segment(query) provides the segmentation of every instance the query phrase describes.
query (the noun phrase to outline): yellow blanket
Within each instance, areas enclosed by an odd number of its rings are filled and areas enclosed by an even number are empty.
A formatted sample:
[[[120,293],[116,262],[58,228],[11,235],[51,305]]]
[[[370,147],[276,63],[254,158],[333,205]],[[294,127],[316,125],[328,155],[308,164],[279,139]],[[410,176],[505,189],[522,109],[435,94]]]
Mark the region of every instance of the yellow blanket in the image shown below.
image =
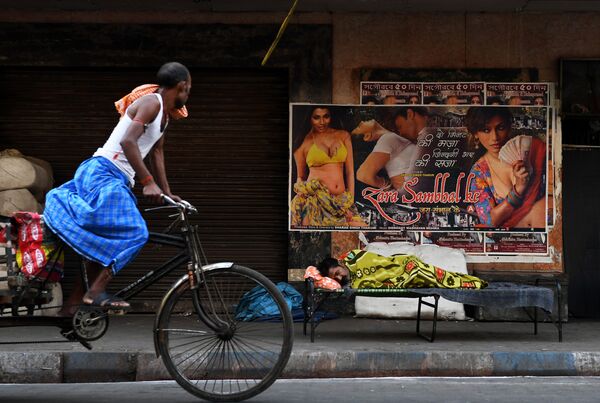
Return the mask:
[[[391,257],[386,257],[370,252],[356,249],[349,252],[342,258],[350,271],[351,283],[351,288],[462,288],[479,289],[487,286],[486,282],[474,276],[447,271],[435,266],[427,264],[415,256],[411,255],[395,255]]]

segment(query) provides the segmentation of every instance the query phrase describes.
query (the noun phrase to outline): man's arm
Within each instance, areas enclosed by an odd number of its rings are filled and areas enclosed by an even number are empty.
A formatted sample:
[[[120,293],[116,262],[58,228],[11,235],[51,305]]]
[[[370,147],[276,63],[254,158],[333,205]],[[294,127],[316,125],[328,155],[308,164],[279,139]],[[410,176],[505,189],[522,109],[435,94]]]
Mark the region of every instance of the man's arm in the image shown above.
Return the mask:
[[[153,174],[156,182],[166,195],[176,201],[182,200],[179,197],[172,194],[168,183],[165,166],[164,159],[164,148],[165,138],[166,137],[162,136],[153,148],[149,156],[150,167]]]
[[[143,186],[143,195],[159,205],[162,201],[160,196],[163,192],[153,179],[148,169],[144,163],[137,142],[145,130],[145,125],[157,118],[160,108],[160,104],[156,97],[146,97],[139,100],[137,105],[133,105],[128,112],[130,118],[133,120],[120,143],[125,155]]]
[[[390,154],[382,152],[371,152],[358,169],[356,175],[358,180],[366,184],[379,188],[385,188],[389,183],[382,177],[378,176],[378,172],[383,169],[390,159]]]

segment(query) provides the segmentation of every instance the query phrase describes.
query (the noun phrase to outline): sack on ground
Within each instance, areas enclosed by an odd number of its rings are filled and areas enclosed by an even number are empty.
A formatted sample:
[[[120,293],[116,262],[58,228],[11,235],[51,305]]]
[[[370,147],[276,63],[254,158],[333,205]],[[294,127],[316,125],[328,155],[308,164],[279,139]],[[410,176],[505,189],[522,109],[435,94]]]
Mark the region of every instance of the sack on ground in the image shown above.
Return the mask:
[[[279,309],[274,300],[267,292],[265,288],[261,286],[256,286],[241,298],[236,309],[236,320],[246,321],[261,320],[269,320],[280,316]],[[277,287],[282,294],[285,300],[287,305],[290,310],[301,308],[302,304],[302,295],[290,285],[284,282],[278,282]]]

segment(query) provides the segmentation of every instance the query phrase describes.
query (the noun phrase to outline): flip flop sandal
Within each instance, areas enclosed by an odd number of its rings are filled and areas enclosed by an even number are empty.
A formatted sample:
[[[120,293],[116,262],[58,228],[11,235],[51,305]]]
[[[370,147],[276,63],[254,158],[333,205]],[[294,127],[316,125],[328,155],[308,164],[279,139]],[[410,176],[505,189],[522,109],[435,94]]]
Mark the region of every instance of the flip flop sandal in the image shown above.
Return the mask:
[[[91,303],[86,303],[84,300],[83,305],[98,307],[99,308],[110,311],[110,312],[118,315],[120,314],[124,314],[130,309],[130,305],[125,306],[119,305],[112,305],[116,303],[125,302],[124,300],[120,298],[105,292],[103,292],[93,298]]]

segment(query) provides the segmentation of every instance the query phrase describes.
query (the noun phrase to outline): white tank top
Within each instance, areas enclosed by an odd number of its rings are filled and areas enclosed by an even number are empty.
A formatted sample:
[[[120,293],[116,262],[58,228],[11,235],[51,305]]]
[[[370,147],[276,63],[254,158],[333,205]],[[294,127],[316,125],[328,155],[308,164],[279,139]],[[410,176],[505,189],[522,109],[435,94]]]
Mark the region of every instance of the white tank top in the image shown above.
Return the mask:
[[[112,162],[119,169],[127,175],[132,187],[134,186],[135,171],[127,159],[120,144],[126,132],[132,121],[127,112],[129,108],[128,106],[127,110],[113,130],[109,138],[105,144],[94,153],[94,156],[101,156],[106,158]],[[130,107],[140,100],[148,96],[156,96],[160,103],[160,109],[156,117],[152,122],[148,123],[144,132],[139,138],[137,142],[142,158],[146,157],[154,145],[162,136],[164,132],[160,130],[161,122],[163,114],[163,104],[161,95],[156,93],[143,96],[134,102]]]

